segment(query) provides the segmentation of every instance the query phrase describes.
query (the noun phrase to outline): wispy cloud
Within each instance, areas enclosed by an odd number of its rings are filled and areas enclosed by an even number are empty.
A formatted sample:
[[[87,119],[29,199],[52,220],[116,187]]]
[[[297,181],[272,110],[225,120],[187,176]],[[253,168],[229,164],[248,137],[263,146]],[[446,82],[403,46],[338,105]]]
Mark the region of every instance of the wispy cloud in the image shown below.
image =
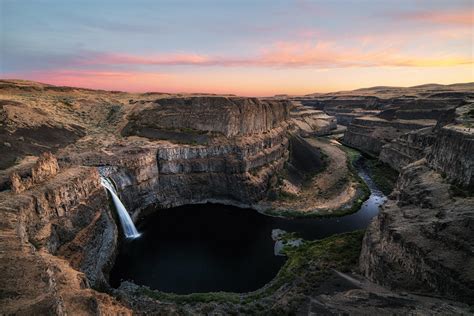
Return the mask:
[[[406,54],[401,51],[391,47],[368,50],[360,48],[348,48],[339,46],[333,42],[320,41],[314,44],[308,40],[301,42],[278,42],[250,57],[216,56],[187,53],[144,55],[121,54],[113,53],[93,54],[88,58],[83,58],[79,64],[91,66],[95,65],[108,66],[135,66],[140,65],[147,66],[191,66],[248,67],[305,67],[328,68],[362,67],[399,66],[407,67],[440,66],[450,66],[474,63],[472,56],[434,54],[430,56],[418,57],[411,54]]]
[[[255,93],[293,91],[316,91],[315,82],[327,87],[330,75],[333,79],[331,86],[345,89],[362,84],[413,84],[428,81],[451,82],[472,79],[474,17],[472,0],[424,1],[401,0],[396,3],[388,1],[319,1],[303,0],[254,3],[244,1],[218,4],[214,1],[188,2],[186,6],[172,1],[152,2],[91,2],[86,6],[81,2],[50,0],[51,5],[33,2],[7,1],[5,8],[5,32],[0,50],[0,75],[43,81],[55,84],[144,91],[150,89],[220,92]]]
[[[431,11],[419,11],[407,12],[392,14],[393,18],[401,20],[409,21],[443,25],[455,25],[468,26],[472,27],[474,24],[474,10],[471,3],[471,8],[452,10],[439,11],[441,10]]]

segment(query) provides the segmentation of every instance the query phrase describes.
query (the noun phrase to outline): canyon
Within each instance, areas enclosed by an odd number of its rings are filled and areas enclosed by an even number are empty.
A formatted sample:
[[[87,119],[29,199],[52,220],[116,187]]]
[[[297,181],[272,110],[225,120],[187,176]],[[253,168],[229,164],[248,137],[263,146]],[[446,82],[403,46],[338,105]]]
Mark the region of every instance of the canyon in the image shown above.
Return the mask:
[[[406,88],[377,87],[344,92],[291,97],[248,98],[229,95],[134,93],[61,87],[20,80],[0,80],[0,206],[1,280],[0,312],[7,314],[116,314],[149,313],[154,314],[359,313],[362,307],[369,313],[417,313],[464,314],[472,312],[474,301],[474,196],[474,99],[474,84],[428,85]],[[117,287],[110,286],[109,275],[124,239],[112,201],[101,183],[101,176],[109,178],[134,222],[144,221],[150,214],[182,206],[214,203],[256,210],[266,216],[295,218],[341,216],[356,212],[371,193],[355,169],[361,156],[355,149],[364,154],[375,182],[384,169],[399,174],[388,199],[366,229],[304,242],[300,247],[285,246],[286,262],[274,278],[260,289],[245,293],[216,292],[181,295],[157,291],[126,280]]]

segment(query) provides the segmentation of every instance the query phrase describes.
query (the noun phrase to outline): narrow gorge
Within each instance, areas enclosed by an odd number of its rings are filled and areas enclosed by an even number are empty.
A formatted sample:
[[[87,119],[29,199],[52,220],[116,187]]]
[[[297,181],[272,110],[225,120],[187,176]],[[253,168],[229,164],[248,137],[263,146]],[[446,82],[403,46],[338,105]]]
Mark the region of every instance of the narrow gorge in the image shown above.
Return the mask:
[[[436,313],[458,315],[472,313],[474,301],[474,199],[473,195],[474,149],[473,84],[382,89],[374,88],[335,94],[254,98],[229,95],[131,93],[52,86],[33,82],[0,80],[0,151],[0,207],[1,281],[0,313],[7,314],[319,314],[354,314],[362,308],[370,314],[417,314]]]

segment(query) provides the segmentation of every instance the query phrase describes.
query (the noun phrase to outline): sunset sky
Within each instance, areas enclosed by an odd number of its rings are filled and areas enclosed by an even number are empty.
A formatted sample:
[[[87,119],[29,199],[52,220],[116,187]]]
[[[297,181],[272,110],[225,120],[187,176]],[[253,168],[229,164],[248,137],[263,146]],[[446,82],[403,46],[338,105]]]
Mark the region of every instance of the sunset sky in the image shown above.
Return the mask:
[[[355,0],[309,1],[222,1],[130,1],[0,0],[0,64],[1,78],[20,78],[53,84],[130,91],[201,92],[262,96],[277,94],[301,94],[351,89],[379,85],[408,86],[427,83],[449,83],[474,81],[473,39],[474,35],[474,0],[410,1]]]

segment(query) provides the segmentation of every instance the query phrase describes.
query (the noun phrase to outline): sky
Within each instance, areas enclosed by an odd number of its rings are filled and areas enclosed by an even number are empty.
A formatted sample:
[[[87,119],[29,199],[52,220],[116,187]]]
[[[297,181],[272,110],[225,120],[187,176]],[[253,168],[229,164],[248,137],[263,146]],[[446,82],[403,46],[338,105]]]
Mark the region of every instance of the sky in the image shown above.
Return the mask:
[[[33,80],[53,84],[112,90],[132,91],[229,93],[252,96],[267,96],[277,94],[303,94],[347,90],[378,85],[407,86],[429,83],[445,84],[474,81],[474,0],[330,0],[310,1],[248,0],[156,1],[22,0],[0,0],[0,78]]]

